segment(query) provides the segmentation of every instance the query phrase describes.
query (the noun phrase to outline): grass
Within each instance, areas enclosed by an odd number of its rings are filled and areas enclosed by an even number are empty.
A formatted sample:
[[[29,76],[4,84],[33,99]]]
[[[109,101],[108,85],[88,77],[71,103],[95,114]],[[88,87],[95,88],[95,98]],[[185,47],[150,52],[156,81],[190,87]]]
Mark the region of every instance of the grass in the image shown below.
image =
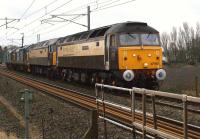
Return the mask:
[[[194,96],[196,96],[196,90],[195,92],[196,84],[195,78],[197,77],[198,79],[197,85],[200,95],[200,66],[198,65],[166,65],[165,67],[167,74],[166,80],[163,83],[160,88],[161,91],[163,91],[180,94],[188,94]]]

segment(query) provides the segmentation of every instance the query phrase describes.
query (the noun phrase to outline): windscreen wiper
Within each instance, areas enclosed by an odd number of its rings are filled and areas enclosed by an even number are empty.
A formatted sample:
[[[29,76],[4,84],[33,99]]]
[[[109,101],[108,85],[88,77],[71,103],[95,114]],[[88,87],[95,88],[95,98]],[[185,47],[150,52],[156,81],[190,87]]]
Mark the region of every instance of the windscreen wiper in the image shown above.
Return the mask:
[[[152,35],[152,32],[151,32],[149,32],[147,38],[148,39],[151,33]]]
[[[131,38],[136,39],[135,36],[131,35],[133,34],[128,33],[128,34]]]

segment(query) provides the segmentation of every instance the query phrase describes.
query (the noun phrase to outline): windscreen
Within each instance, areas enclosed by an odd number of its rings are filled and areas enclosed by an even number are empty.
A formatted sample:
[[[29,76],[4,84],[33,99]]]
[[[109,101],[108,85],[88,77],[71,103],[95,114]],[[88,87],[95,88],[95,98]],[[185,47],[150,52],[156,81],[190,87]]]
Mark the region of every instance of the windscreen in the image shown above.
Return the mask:
[[[143,45],[159,45],[159,39],[158,34],[141,34],[141,40]]]
[[[139,45],[140,43],[139,34],[121,34],[119,40],[120,38],[120,44],[123,45]]]
[[[158,34],[141,34],[130,33],[126,34],[121,34],[119,37],[120,43],[122,46],[125,45],[160,45],[159,36]]]

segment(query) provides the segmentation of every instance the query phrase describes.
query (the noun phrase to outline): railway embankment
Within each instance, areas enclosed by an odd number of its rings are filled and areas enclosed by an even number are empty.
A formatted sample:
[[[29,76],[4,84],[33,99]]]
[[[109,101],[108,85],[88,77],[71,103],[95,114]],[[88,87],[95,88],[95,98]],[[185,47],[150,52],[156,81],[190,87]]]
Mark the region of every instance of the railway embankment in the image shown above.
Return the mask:
[[[91,124],[91,112],[87,110],[72,104],[73,103],[68,103],[54,97],[45,94],[37,90],[6,77],[2,76],[0,78],[0,96],[2,96],[9,102],[12,107],[16,109],[16,112],[23,116],[24,114],[24,103],[20,101],[21,97],[21,93],[18,92],[26,88],[33,92],[33,100],[31,103],[30,121],[31,125],[31,135],[34,135],[30,138],[38,139],[43,138],[44,135],[46,139],[47,138],[55,139],[72,138],[82,138],[90,126]],[[108,123],[107,126],[107,134],[108,138],[123,138],[125,135],[127,139],[132,138],[132,133],[116,126]],[[16,135],[17,139],[24,136],[24,128],[15,127],[15,130],[5,130],[4,128],[6,127],[9,129],[10,127],[9,125],[13,123],[15,125],[20,126],[19,120],[17,120],[16,115],[11,114],[17,122],[16,123],[11,119],[7,116],[4,116],[5,119],[8,118],[10,122],[0,125],[0,130],[7,133]],[[103,138],[104,134],[104,128],[103,121],[99,119],[98,124],[99,138]],[[75,86],[69,83],[68,87],[73,87]],[[88,94],[95,93],[91,89]],[[84,91],[83,87],[78,89]],[[56,81],[54,81],[48,81],[52,83]],[[119,99],[120,97],[115,96]],[[7,110],[8,112],[11,110]]]
[[[1,116],[0,121],[0,131],[7,134],[16,136],[18,138],[23,138],[24,134],[24,129],[19,120],[20,119],[16,117],[20,115],[23,116],[24,114],[24,102],[20,102],[21,94],[22,93],[18,93],[20,90],[26,88],[31,90],[34,92],[33,96],[33,100],[31,103],[30,122],[31,130],[30,130],[32,137],[30,138],[43,138],[44,135],[46,139],[47,138],[81,138],[89,127],[89,112],[76,106],[72,104],[61,101],[54,98],[41,93],[38,91],[8,78],[1,76],[0,79],[0,96],[3,96],[5,100],[9,102],[11,106],[7,107],[1,103],[0,107],[1,113],[0,111]],[[20,114],[13,114],[13,109]]]

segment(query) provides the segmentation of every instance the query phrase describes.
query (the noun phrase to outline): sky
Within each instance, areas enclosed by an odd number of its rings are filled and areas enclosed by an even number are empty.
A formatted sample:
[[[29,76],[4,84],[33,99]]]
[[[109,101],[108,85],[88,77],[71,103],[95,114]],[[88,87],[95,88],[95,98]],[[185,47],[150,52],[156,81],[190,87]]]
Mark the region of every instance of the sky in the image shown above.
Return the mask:
[[[51,19],[51,22],[44,23],[45,19],[51,18],[53,14],[54,15],[60,15],[62,14],[61,18],[70,19],[75,18],[74,22],[81,23],[79,24],[87,25],[87,16],[79,15],[79,18],[77,14],[87,14],[87,6],[91,6],[91,29],[116,23],[124,22],[129,21],[134,21],[147,22],[151,26],[158,30],[160,33],[165,32],[170,32],[173,27],[178,27],[182,26],[183,22],[188,22],[189,25],[195,27],[196,23],[200,21],[200,0],[0,0],[0,26],[5,24],[5,17],[13,19],[20,19],[20,21],[15,21],[9,24],[7,30],[5,26],[0,27],[0,45],[7,45],[11,44],[16,45],[21,45],[21,38],[24,33],[24,44],[26,45],[38,42],[37,41],[37,34],[40,34],[40,41],[64,36],[87,30],[87,28],[83,26],[68,22],[60,22],[62,20],[57,18]],[[53,19],[59,22],[52,22]],[[43,21],[43,24],[40,22]]]

